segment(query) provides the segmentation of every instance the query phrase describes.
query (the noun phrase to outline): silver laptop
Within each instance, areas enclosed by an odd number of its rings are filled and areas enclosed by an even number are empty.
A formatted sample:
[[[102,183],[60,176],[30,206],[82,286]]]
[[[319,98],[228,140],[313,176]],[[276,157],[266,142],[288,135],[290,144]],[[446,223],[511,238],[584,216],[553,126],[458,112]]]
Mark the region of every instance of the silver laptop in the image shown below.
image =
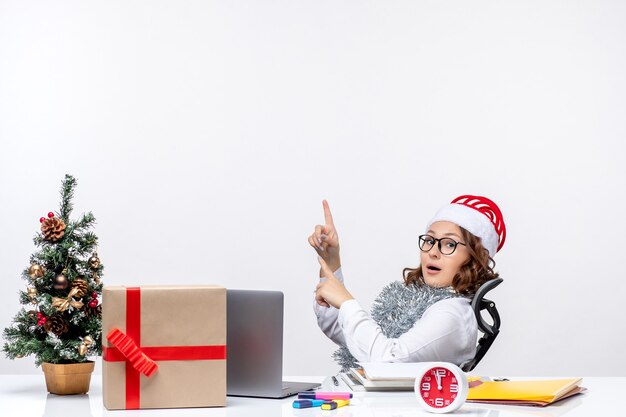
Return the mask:
[[[234,396],[273,398],[283,398],[318,387],[321,384],[313,383],[286,382],[282,380],[283,348],[283,316],[284,294],[279,291],[235,290],[227,289],[227,395]]]

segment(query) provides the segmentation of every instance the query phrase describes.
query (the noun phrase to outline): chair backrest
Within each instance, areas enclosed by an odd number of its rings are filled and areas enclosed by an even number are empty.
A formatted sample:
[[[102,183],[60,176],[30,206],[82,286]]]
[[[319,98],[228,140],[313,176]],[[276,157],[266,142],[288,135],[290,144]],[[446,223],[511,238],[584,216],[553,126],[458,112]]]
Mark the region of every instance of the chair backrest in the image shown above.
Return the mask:
[[[475,357],[470,361],[463,365],[463,371],[468,372],[474,369],[486,353],[499,333],[500,323],[500,317],[494,302],[484,298],[487,293],[499,285],[504,279],[498,278],[486,282],[481,286],[473,297],[471,305],[477,320],[478,328],[485,334],[479,339]],[[482,316],[482,310],[486,310],[492,319],[493,324],[489,324]]]

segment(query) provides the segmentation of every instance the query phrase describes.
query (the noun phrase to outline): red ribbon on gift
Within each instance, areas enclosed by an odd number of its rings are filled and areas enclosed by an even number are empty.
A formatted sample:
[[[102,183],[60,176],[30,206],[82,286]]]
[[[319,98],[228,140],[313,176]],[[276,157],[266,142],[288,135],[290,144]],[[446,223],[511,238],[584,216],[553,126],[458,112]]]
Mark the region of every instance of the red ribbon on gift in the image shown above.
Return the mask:
[[[175,360],[226,360],[226,345],[192,346],[180,346],[144,347],[140,345],[141,323],[141,293],[139,287],[127,287],[126,292],[126,334],[115,328],[110,331],[106,338],[114,347],[103,346],[103,361],[126,361],[126,409],[140,409],[140,378],[141,372],[148,377],[152,376],[159,366],[154,361]]]
[[[133,367],[134,369],[150,378],[159,366],[139,348],[132,339],[115,327],[107,336],[107,340],[120,352]]]

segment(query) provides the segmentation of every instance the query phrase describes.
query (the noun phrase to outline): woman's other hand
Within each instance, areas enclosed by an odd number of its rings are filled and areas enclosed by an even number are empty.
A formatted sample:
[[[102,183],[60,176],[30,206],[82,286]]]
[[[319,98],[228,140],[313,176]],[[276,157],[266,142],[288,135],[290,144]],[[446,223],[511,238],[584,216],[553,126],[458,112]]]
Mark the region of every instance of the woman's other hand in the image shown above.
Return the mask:
[[[323,225],[316,225],[313,234],[308,237],[309,244],[314,248],[317,253],[328,265],[333,271],[337,270],[340,266],[339,244],[338,235],[334,224],[332,215],[327,201],[323,199],[323,205],[325,224]],[[322,273],[320,269],[320,277]]]
[[[316,300],[318,304],[327,307],[332,306],[339,309],[344,302],[353,298],[352,296],[341,282],[334,276],[333,272],[327,263],[321,257],[317,257],[320,264],[322,273],[322,277],[327,278],[319,283],[316,288]]]

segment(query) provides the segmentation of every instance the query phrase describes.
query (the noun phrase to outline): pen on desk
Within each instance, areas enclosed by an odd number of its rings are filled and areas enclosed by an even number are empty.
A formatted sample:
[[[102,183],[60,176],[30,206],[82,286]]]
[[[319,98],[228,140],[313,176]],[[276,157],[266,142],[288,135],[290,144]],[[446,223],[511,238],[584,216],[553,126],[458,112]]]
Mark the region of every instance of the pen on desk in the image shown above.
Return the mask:
[[[339,383],[336,377],[334,376],[330,377],[332,378],[333,383],[335,386],[339,386]]]
[[[348,405],[350,404],[350,400],[333,400],[331,401],[326,401],[321,405],[321,409],[326,410],[331,410]]]
[[[298,399],[302,399],[335,400],[337,399],[342,400],[348,400],[352,398],[353,394],[348,392],[318,392],[307,391],[303,392],[298,392]]]

